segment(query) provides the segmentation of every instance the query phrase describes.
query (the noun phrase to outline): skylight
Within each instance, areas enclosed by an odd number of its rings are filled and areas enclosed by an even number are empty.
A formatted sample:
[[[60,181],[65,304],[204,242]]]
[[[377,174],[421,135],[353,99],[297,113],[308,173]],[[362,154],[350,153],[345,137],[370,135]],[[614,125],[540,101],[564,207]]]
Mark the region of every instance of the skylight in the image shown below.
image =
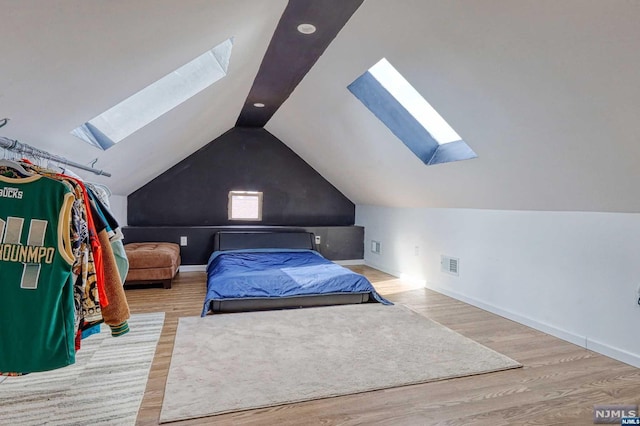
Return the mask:
[[[73,130],[71,134],[101,149],[106,150],[159,117],[192,97],[225,76],[227,72],[234,38],[230,38],[126,99],[108,110]]]
[[[400,102],[407,110],[434,138],[440,144],[461,140],[461,138],[455,131],[425,99],[415,89],[384,57],[379,62],[369,69],[369,72],[381,83],[384,88]]]
[[[417,156],[427,165],[468,159],[478,157],[468,146],[457,133],[444,119],[386,59],[382,59],[347,87],[370,111],[371,111]]]

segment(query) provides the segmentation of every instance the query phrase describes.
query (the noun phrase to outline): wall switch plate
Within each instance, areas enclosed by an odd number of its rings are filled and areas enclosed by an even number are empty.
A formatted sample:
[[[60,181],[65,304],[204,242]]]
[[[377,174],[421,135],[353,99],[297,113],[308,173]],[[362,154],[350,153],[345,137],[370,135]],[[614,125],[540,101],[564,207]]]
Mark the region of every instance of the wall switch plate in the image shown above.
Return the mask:
[[[317,235],[315,237],[315,244],[321,244],[321,236]]]
[[[180,239],[180,245],[183,246],[187,246],[187,236],[181,236]]]

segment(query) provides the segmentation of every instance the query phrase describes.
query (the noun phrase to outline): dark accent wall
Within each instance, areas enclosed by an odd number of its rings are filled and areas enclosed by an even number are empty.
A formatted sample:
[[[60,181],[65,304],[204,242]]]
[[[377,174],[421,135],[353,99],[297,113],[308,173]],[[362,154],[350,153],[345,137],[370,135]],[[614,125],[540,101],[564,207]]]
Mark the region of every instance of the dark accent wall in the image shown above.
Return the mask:
[[[235,127],[128,196],[128,222],[130,226],[213,226],[236,225],[303,226],[349,226],[355,223],[355,205],[296,154],[277,138],[262,128],[241,128]],[[230,190],[263,191],[263,221],[228,221],[228,194]]]
[[[187,237],[187,245],[180,247],[181,265],[206,265],[214,247],[214,235],[217,231],[240,230],[245,229],[258,230],[278,230],[282,227],[220,227],[210,226],[188,227],[133,227],[129,226],[123,228],[125,243],[142,242],[173,242],[179,244],[182,236]],[[326,258],[332,260],[358,260],[364,258],[364,228],[359,226],[337,226],[333,227],[301,227],[297,230],[303,230],[321,237],[321,243],[316,246],[316,250]],[[285,226],[286,230],[296,230]]]

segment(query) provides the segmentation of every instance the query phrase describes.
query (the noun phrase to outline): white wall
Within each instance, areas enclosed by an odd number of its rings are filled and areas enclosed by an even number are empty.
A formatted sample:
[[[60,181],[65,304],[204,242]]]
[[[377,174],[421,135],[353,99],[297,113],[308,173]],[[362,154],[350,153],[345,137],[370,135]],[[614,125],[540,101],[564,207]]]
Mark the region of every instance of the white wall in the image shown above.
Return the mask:
[[[427,287],[585,347],[639,367],[640,361],[640,307],[637,303],[640,283],[640,214],[510,211],[464,209],[408,209],[358,205],[356,209],[356,224],[365,226],[365,260],[367,264],[398,276],[403,275],[425,281]],[[458,277],[440,271],[440,254],[460,258]],[[370,251],[371,239],[381,241],[381,254],[375,254]]]
[[[127,196],[116,195],[112,195],[109,200],[111,211],[121,227],[127,226]]]

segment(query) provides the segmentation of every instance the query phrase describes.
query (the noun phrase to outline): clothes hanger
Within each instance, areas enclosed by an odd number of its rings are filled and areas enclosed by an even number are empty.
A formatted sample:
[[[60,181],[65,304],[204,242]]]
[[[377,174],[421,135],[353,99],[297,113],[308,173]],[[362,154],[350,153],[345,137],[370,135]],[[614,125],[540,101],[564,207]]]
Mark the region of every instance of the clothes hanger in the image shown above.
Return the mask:
[[[10,168],[14,170],[20,174],[25,177],[31,176],[34,174],[30,172],[29,172],[21,165],[17,162],[10,160],[5,157],[5,158],[0,159],[0,167],[4,166]],[[6,149],[5,151],[5,156],[6,154]]]
[[[110,197],[112,196],[112,192],[109,187],[104,184],[100,183],[90,182],[85,182],[88,183],[90,185],[92,185],[105,191],[108,197]]]

